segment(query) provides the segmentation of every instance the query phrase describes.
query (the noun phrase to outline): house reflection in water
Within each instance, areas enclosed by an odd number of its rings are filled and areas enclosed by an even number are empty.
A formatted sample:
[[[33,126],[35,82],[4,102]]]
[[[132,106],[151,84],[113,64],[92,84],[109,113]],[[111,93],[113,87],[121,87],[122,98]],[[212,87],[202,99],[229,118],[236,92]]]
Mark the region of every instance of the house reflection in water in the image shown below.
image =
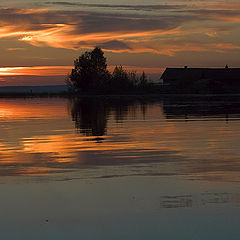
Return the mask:
[[[240,98],[238,97],[230,96],[226,97],[216,96],[203,96],[201,97],[197,96],[195,97],[171,97],[163,99],[163,111],[167,119],[183,119],[188,120],[195,119],[208,120],[213,119],[217,120],[224,119],[227,121],[230,119],[236,119],[240,118],[240,108],[239,110]]]
[[[239,106],[240,102],[240,98],[231,96],[222,98],[223,97],[212,96],[192,97],[180,96],[178,97],[166,97],[155,99],[141,99],[131,98],[127,99],[125,98],[121,99],[115,98],[85,98],[75,99],[70,101],[70,110],[72,119],[75,123],[75,127],[79,133],[81,133],[87,136],[94,136],[99,137],[107,135],[107,130],[108,120],[111,118],[118,123],[124,122],[128,118],[134,119],[137,112],[141,112],[143,119],[145,119],[147,109],[152,105],[158,105],[161,107],[166,119],[182,119],[186,120],[197,119],[224,119],[227,121],[232,118],[236,118],[240,117],[240,111]],[[103,140],[103,137],[98,139]]]

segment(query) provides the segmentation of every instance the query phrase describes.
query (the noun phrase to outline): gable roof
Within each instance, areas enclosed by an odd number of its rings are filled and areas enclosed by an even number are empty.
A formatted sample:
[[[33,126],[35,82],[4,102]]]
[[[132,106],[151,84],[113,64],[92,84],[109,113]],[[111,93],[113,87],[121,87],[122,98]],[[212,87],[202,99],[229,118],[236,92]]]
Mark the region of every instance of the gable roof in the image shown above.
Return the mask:
[[[166,80],[179,80],[183,79],[194,80],[204,79],[225,80],[240,80],[240,68],[190,68],[184,67],[186,68],[166,68],[166,69],[163,74],[162,73],[161,79]]]

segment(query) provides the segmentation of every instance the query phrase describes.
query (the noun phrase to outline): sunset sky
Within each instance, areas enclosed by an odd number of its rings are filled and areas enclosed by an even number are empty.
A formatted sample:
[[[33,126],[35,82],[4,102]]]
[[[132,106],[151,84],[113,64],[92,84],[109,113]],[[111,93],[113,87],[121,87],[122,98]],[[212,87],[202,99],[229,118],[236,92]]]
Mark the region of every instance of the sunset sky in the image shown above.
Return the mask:
[[[0,63],[0,86],[13,85],[48,85],[63,84],[65,75],[70,71],[74,59],[86,50],[98,46],[102,47],[108,60],[108,65],[112,66],[121,64],[140,71],[145,69],[147,73],[154,73],[155,78],[166,67],[181,67],[185,65],[193,67],[222,67],[227,64],[231,67],[239,67],[240,53],[240,7],[239,0],[203,0],[199,1],[169,0],[162,1],[158,0],[133,0],[130,5],[128,0],[113,1],[109,0],[56,1],[50,0],[43,1],[35,0],[1,0],[0,7],[0,48],[1,52]]]

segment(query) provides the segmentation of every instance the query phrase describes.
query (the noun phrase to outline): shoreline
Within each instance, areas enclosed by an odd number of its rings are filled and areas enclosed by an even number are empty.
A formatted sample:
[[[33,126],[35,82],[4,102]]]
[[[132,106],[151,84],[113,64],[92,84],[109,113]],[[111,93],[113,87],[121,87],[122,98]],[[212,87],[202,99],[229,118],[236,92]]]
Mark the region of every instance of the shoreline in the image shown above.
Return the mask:
[[[95,93],[73,94],[66,92],[53,93],[43,92],[34,93],[24,92],[3,92],[5,93],[0,93],[0,98],[70,98],[68,99],[79,98],[176,98],[196,98],[217,97],[239,97],[240,99],[240,93],[232,93],[210,94],[191,94],[181,93],[183,94],[175,93],[177,94],[171,93],[145,93],[141,92],[137,93],[113,93],[111,94]]]

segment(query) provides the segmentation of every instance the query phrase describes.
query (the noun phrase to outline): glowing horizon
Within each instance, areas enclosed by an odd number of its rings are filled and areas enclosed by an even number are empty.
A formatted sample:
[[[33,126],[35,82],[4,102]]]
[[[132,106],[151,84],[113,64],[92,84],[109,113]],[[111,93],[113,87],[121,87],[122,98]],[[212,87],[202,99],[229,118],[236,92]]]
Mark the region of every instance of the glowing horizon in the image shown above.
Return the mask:
[[[29,85],[64,85],[66,77],[70,73],[74,66],[15,66],[13,67],[0,67],[0,86],[16,86],[20,85],[24,86]],[[140,75],[144,71],[151,79],[154,75],[154,80],[159,79],[164,69],[158,68],[142,67],[132,66],[123,66],[124,69],[128,71],[133,71]],[[108,70],[111,72],[114,70],[115,66],[108,66]]]
[[[28,76],[60,76],[65,75],[73,69],[73,66],[16,66],[12,67],[0,67],[0,76],[19,76],[23,75]],[[144,72],[149,73],[160,73],[164,70],[163,69],[157,68],[142,67],[130,66],[124,66],[122,67],[128,71],[135,71],[138,73]],[[108,66],[108,70],[112,72],[114,70],[115,66]]]

